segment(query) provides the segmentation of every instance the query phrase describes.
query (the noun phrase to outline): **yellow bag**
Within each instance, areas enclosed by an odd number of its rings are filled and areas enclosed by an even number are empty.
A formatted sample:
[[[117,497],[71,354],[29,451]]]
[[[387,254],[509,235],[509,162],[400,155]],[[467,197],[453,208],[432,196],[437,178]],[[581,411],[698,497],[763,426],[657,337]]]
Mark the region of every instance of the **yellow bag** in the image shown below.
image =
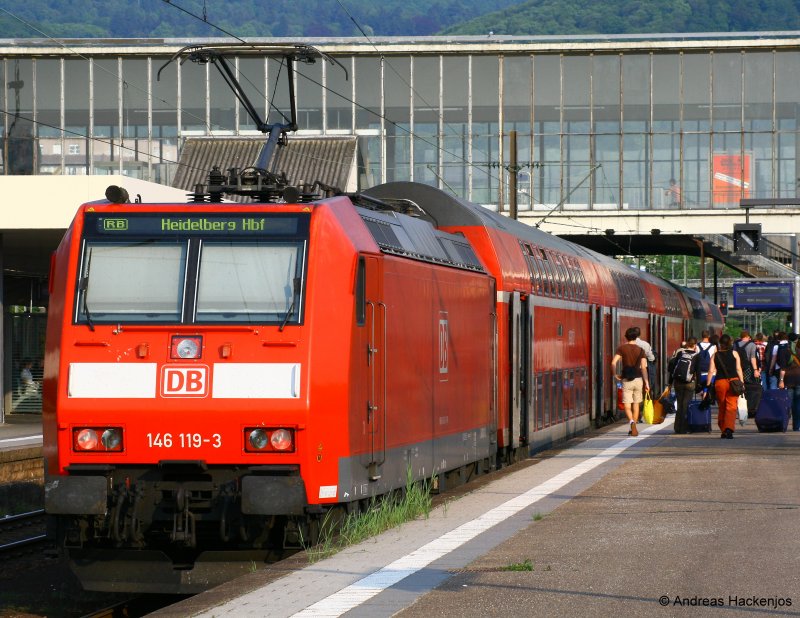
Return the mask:
[[[645,393],[643,404],[643,418],[644,422],[650,424],[654,424],[654,416],[655,414],[654,403],[649,394],[650,393]]]
[[[645,393],[642,411],[642,416],[645,423],[652,424],[659,424],[664,421],[665,415],[663,405],[660,400],[657,401],[653,401],[649,393]]]

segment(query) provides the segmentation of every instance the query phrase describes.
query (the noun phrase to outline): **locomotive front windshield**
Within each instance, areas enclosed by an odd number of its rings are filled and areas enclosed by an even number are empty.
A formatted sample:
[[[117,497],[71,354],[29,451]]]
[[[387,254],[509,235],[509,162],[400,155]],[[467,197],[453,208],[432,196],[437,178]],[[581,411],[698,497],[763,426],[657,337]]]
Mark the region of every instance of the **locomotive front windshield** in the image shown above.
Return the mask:
[[[302,323],[303,298],[308,230],[308,214],[275,214],[262,217],[241,214],[220,216],[152,215],[128,215],[124,216],[88,215],[77,282],[75,317],[77,323],[204,323],[223,324],[250,323],[287,325]]]

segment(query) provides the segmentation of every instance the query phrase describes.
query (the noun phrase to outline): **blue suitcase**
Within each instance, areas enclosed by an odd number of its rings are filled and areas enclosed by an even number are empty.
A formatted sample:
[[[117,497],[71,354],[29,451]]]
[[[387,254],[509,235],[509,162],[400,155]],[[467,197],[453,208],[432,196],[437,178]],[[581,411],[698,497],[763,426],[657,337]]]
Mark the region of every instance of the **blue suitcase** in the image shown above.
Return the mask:
[[[768,432],[787,431],[791,407],[791,399],[789,391],[781,389],[764,390],[755,415],[755,423],[759,432]]]
[[[689,404],[687,411],[687,417],[686,422],[689,433],[704,432],[711,432],[711,411],[709,406],[701,410],[701,399],[694,399]]]

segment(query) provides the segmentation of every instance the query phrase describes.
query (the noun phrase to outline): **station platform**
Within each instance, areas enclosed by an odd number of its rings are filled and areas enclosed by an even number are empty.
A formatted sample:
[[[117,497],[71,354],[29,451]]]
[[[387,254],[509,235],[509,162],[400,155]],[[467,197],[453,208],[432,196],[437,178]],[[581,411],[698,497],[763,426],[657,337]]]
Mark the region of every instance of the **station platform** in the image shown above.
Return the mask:
[[[42,433],[42,418],[41,414],[6,414],[4,420],[6,422],[0,423],[0,451],[4,451],[32,447],[41,447],[43,438]]]
[[[737,429],[734,440],[721,440],[715,425],[711,433],[675,435],[670,416],[662,425],[640,425],[639,437],[628,437],[626,423],[569,442],[559,450],[542,454],[434,509],[428,518],[410,522],[313,564],[304,553],[156,612],[155,616],[400,616],[408,618],[430,618],[434,616],[679,616],[702,607],[703,616],[730,616],[732,610],[758,615],[800,616],[800,432],[758,434],[752,420]]]

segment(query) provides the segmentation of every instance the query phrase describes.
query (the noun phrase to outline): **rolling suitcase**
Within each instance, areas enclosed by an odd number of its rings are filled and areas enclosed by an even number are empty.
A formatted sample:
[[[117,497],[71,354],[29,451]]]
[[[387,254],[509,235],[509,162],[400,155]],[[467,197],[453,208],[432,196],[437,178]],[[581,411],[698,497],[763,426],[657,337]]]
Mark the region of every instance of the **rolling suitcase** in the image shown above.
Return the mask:
[[[786,432],[788,427],[791,405],[791,399],[789,391],[781,389],[773,389],[764,391],[755,415],[755,423],[759,432],[775,432],[779,431]]]
[[[745,382],[745,396],[748,407],[748,418],[754,418],[763,394],[763,389],[760,382],[752,383]]]
[[[711,432],[711,414],[710,405],[702,409],[701,407],[702,399],[694,399],[689,404],[687,411],[687,429],[690,433],[703,432]]]

